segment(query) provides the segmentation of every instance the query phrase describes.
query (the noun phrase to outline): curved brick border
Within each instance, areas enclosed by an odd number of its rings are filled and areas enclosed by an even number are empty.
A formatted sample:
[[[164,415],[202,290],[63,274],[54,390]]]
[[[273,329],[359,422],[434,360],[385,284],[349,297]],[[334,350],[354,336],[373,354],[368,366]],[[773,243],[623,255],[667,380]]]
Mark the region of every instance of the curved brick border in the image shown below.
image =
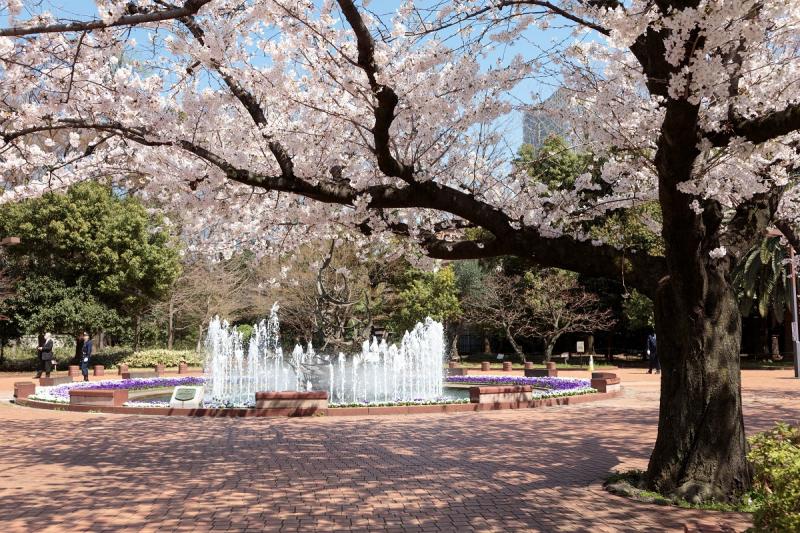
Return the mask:
[[[468,403],[454,404],[394,406],[378,407],[350,407],[319,409],[291,408],[261,409],[249,408],[230,408],[226,409],[200,408],[196,409],[156,407],[152,408],[140,407],[118,407],[87,405],[75,405],[45,402],[26,398],[14,400],[17,405],[41,409],[118,414],[175,416],[222,417],[260,417],[333,416],[349,416],[450,413],[546,407],[561,405],[573,405],[605,400],[621,395],[621,391],[605,393],[594,393],[581,395],[539,399],[527,402]]]

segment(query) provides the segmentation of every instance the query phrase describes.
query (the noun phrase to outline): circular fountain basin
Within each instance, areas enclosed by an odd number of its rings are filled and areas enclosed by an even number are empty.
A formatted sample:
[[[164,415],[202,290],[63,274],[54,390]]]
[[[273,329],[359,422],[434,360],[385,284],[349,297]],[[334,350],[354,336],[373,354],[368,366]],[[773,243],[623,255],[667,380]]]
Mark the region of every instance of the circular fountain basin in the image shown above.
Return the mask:
[[[135,390],[129,390],[129,401],[162,401],[169,402],[172,396],[175,386],[171,386],[169,387],[163,387],[151,389]]]

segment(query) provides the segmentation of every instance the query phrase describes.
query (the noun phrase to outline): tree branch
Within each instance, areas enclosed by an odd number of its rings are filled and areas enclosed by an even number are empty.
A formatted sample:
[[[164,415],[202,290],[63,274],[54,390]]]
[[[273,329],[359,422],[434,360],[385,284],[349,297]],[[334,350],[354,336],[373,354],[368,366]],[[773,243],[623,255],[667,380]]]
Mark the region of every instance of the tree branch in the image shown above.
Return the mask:
[[[200,8],[212,0],[186,0],[182,6],[161,10],[142,12],[136,12],[128,15],[124,15],[112,22],[107,22],[97,19],[89,21],[24,27],[13,27],[0,29],[0,36],[15,37],[34,34],[53,33],[83,32],[100,29],[123,26],[130,26],[175,19],[196,14]]]
[[[796,253],[800,253],[800,234],[788,221],[780,220],[775,222],[776,227],[784,236],[795,251]]]
[[[772,112],[756,118],[748,119],[739,117],[726,124],[723,131],[705,133],[704,136],[710,140],[714,146],[719,147],[727,146],[733,138],[742,138],[754,144],[759,144],[793,132],[800,129],[800,104],[794,104],[780,111]]]
[[[377,81],[379,69],[374,57],[375,45],[373,38],[358,9],[351,0],[337,0],[344,15],[354,32],[357,42],[358,56],[357,63],[367,76],[373,94],[377,100],[378,104],[374,109],[375,122],[371,131],[375,142],[374,151],[380,170],[388,176],[399,178],[409,183],[413,182],[413,167],[402,163],[395,158],[391,152],[389,131],[393,122],[395,109],[399,101],[398,96],[392,88]]]

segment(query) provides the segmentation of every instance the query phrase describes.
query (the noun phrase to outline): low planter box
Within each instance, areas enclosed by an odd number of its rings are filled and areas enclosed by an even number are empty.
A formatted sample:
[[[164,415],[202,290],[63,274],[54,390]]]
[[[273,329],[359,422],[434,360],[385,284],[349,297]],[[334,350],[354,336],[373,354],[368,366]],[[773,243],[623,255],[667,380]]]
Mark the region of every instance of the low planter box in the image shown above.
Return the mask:
[[[66,376],[44,377],[39,378],[40,386],[53,386],[65,384],[74,382],[71,374]]]
[[[69,365],[68,368],[68,375],[72,377],[76,377],[80,375],[81,375],[80,366],[76,365]]]
[[[178,366],[178,374],[186,374],[189,372],[189,368],[187,363],[183,362],[180,362]]]
[[[165,365],[163,364],[156,364],[154,367],[154,372],[155,370],[156,374],[161,374],[165,373]]]
[[[104,376],[104,366],[102,365],[94,365],[93,370],[93,375],[96,376]]]
[[[470,402],[482,404],[517,403],[526,403],[533,400],[533,387],[526,385],[524,386],[492,386],[470,387]]]
[[[149,371],[134,372],[126,371],[121,373],[122,380],[123,379],[151,378],[161,377],[160,376],[159,372]]]
[[[616,374],[607,372],[593,372],[591,380],[591,387],[602,393],[613,392],[617,392],[621,390],[621,380]]]
[[[513,367],[511,362],[503,362],[502,366],[502,370],[505,372],[509,372],[512,371]]]
[[[524,374],[527,377],[558,377],[558,371],[556,367],[556,363],[551,361],[545,363],[545,369],[537,369],[533,368],[533,364],[526,363]]]
[[[14,399],[24,399],[31,395],[35,393],[36,384],[32,382],[14,382]]]
[[[313,414],[315,411],[328,409],[328,395],[327,391],[312,391],[306,392],[284,391],[271,391],[267,392],[255,392],[256,409],[296,409],[300,410],[305,414]]]
[[[118,367],[118,375],[121,375],[129,372],[129,368],[127,364],[120,364]]]
[[[91,390],[71,389],[69,393],[71,405],[89,405],[109,407],[117,407],[121,406],[128,401],[128,391],[123,389],[95,389]]]
[[[481,371],[490,371],[491,367],[490,366],[490,362],[482,362],[481,365]]]
[[[558,372],[555,368],[551,369],[545,368],[546,369],[525,368],[524,373],[525,377],[558,377]]]

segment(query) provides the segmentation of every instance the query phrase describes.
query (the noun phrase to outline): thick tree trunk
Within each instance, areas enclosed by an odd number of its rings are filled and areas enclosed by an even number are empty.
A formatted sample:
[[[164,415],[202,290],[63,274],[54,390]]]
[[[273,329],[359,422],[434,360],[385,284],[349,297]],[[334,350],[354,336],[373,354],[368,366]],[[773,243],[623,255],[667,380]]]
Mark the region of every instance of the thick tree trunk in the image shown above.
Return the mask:
[[[174,343],[174,317],[175,313],[174,306],[174,302],[171,298],[169,302],[168,317],[167,345],[167,350],[172,350]]]
[[[202,322],[199,326],[198,337],[196,345],[196,352],[199,353],[202,351],[203,345],[203,341],[204,325]]]
[[[656,322],[658,354],[662,367],[661,392],[658,437],[648,468],[648,478],[651,488],[660,492],[677,494],[691,501],[715,499],[723,502],[751,487],[751,473],[745,457],[747,448],[743,420],[740,387],[739,349],[741,334],[741,323],[737,300],[728,280],[717,272],[708,272],[704,280],[703,299],[698,300],[687,297],[685,287],[694,283],[679,283],[665,277],[656,296]]]
[[[523,365],[526,361],[524,353],[521,348],[515,340],[508,326],[505,326],[505,332],[506,336],[513,349],[515,354],[519,357]]]
[[[138,352],[140,347],[141,327],[141,317],[137,315],[135,318],[135,324],[134,333],[133,348],[134,352]]]
[[[545,361],[550,363],[557,339],[556,337],[551,339],[545,339]]]
[[[751,472],[746,459],[747,446],[744,429],[740,385],[740,360],[741,318],[736,297],[730,283],[730,273],[736,258],[763,230],[771,208],[767,204],[739,211],[725,226],[725,208],[715,200],[704,201],[682,191],[682,184],[693,179],[699,147],[686,139],[699,137],[698,104],[683,100],[668,100],[655,160],[659,181],[659,197],[663,218],[662,235],[664,239],[668,275],[660,280],[655,299],[657,350],[662,369],[658,438],[649,463],[647,475],[649,487],[663,493],[672,493],[692,501],[711,500],[731,500],[751,487]],[[657,55],[658,45],[649,51]]]
[[[457,328],[454,334],[451,345],[450,352],[450,359],[456,361],[460,361],[460,356],[458,350],[459,331]]]

